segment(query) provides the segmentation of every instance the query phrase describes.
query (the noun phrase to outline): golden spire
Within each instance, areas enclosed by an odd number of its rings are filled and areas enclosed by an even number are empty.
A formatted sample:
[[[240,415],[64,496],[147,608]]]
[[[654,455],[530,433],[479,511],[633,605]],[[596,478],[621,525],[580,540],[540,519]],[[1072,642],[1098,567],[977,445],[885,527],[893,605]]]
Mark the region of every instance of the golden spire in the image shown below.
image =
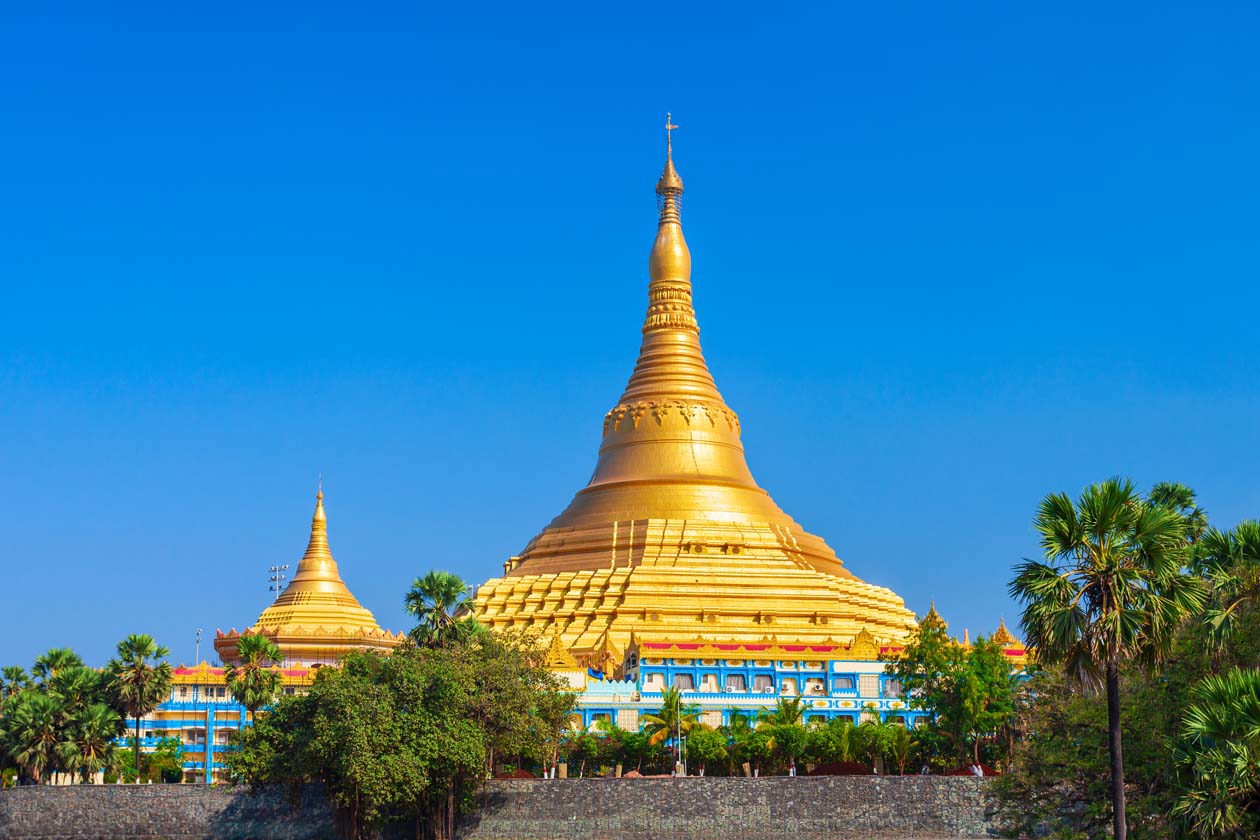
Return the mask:
[[[275,602],[262,613],[257,624],[264,627],[301,626],[311,629],[321,626],[331,629],[341,627],[348,629],[369,627],[377,630],[377,625],[370,611],[360,605],[341,579],[338,567],[329,547],[321,480],[311,524],[308,545],[293,577]]]
[[[666,399],[702,400],[715,406],[726,407],[700,350],[699,329],[692,300],[691,256],[683,234],[680,217],[683,182],[676,170],[672,158],[672,130],[677,128],[667,114],[667,159],[656,189],[659,215],[657,235],[649,259],[649,304],[642,329],[643,338],[638,361],[620,402],[624,404],[643,400]]]

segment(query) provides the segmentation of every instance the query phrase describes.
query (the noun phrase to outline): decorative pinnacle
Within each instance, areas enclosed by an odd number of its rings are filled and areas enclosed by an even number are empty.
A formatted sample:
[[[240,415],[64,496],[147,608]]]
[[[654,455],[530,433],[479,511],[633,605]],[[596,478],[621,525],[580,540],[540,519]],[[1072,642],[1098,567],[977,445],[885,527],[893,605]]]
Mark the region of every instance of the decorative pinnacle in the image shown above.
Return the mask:
[[[667,210],[672,210],[673,221],[677,221],[677,200],[683,193],[683,183],[674,166],[672,159],[672,131],[680,127],[672,122],[672,114],[667,113],[666,127],[667,137],[667,160],[662,174],[656,186],[656,193],[665,200],[661,206],[663,221]]]

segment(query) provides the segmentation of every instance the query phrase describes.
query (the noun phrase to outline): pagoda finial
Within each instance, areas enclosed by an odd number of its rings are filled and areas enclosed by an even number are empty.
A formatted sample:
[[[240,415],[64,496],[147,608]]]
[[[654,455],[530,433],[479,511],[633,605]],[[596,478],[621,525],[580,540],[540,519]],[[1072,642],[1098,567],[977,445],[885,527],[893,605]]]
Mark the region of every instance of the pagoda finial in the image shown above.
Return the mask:
[[[312,541],[317,532],[326,536],[326,517],[323,504],[322,481],[322,473],[319,479],[317,494],[317,502],[312,521]],[[326,551],[326,540],[324,546]]]
[[[923,617],[922,625],[929,627],[938,628],[943,630],[947,628],[947,624],[936,610],[934,600],[932,599],[928,613]]]
[[[656,192],[660,199],[661,224],[665,224],[669,221],[678,222],[680,213],[680,198],[684,191],[683,182],[676,170],[672,158],[672,130],[680,128],[672,120],[672,114],[667,113],[666,127],[667,137],[667,160],[661,176],[656,185]]]

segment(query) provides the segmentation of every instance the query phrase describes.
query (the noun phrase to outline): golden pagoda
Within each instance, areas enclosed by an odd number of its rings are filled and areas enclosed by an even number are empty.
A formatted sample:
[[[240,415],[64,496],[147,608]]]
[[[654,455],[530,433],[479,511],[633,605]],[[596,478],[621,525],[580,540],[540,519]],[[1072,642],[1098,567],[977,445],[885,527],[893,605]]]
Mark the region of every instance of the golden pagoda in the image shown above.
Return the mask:
[[[719,392],[701,351],[691,285],[691,259],[680,222],[683,182],[672,161],[672,124],[667,120],[667,160],[657,186],[659,224],[649,260],[648,304],[638,359],[622,396],[604,418],[602,442],[592,478],[565,509],[504,566],[504,575],[481,585],[474,599],[477,618],[494,629],[516,628],[557,638],[587,665],[602,666],[635,642],[782,643],[845,646],[859,638],[886,641],[902,640],[915,618],[894,592],[862,581],[849,572],[823,539],[804,530],[756,483],[745,461],[739,419]]]
[[[341,656],[352,650],[363,649],[388,650],[402,643],[406,637],[402,633],[394,634],[380,628],[371,612],[360,604],[343,582],[328,544],[322,486],[318,493],[307,549],[292,579],[275,601],[263,611],[256,622],[240,634],[233,628],[229,633],[217,631],[214,646],[223,662],[232,662],[236,656],[240,635],[261,633],[270,638],[283,651],[285,663],[310,665],[335,664]]]

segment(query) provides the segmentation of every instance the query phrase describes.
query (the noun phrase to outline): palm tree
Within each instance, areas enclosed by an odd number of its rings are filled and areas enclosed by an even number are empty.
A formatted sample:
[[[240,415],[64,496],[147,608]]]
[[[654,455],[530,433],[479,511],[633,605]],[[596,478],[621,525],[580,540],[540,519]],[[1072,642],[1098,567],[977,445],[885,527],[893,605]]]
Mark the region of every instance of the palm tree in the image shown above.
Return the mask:
[[[1177,482],[1162,482],[1155,485],[1148,494],[1148,500],[1151,504],[1165,507],[1179,514],[1185,522],[1185,535],[1188,542],[1195,543],[1204,535],[1208,526],[1207,514],[1197,503],[1197,496],[1191,488]]]
[[[229,692],[252,716],[261,708],[271,704],[274,700],[281,682],[281,674],[273,666],[281,661],[283,656],[278,646],[265,635],[260,633],[242,635],[238,641],[237,660],[225,666],[225,678]]]
[[[96,702],[83,708],[64,731],[63,740],[58,746],[61,761],[65,768],[72,772],[79,772],[82,783],[91,783],[95,774],[107,765],[122,723],[116,711],[104,703]]]
[[[462,613],[472,612],[473,604],[470,594],[471,587],[455,574],[443,571],[430,571],[422,578],[415,578],[405,598],[405,609],[407,613],[417,619],[417,626],[408,634],[415,644],[437,645],[470,629],[469,620],[462,621],[457,617]]]
[[[151,712],[169,695],[172,678],[171,665],[163,659],[170,654],[167,648],[156,643],[152,637],[144,634],[131,634],[117,645],[117,658],[107,663],[106,670],[110,690],[127,716],[134,718],[135,726],[134,757],[138,784],[140,776],[140,718]]]
[[[1248,520],[1240,523],[1234,530],[1226,532],[1211,528],[1195,546],[1196,567],[1210,584],[1213,597],[1203,615],[1214,639],[1221,644],[1231,634],[1238,615],[1243,610],[1260,604],[1260,520]]]
[[[1045,664],[1063,664],[1070,681],[1090,691],[1105,683],[1107,699],[1114,838],[1124,840],[1127,834],[1120,715],[1120,665],[1137,656],[1158,661],[1170,648],[1175,630],[1189,612],[1203,607],[1206,587],[1182,570],[1188,556],[1184,516],[1164,506],[1146,503],[1128,479],[1112,479],[1085,489],[1075,506],[1066,494],[1050,494],[1041,503],[1035,522],[1046,561],[1026,561],[1019,565],[1009,593],[1024,604],[1022,623],[1027,641]]]
[[[32,670],[35,677],[43,684],[53,677],[60,671],[66,668],[80,666],[84,664],[81,658],[70,648],[54,648],[41,655],[36,659]]]
[[[889,756],[897,765],[899,775],[905,775],[905,768],[910,755],[918,743],[913,738],[910,729],[902,725],[892,723],[884,725],[890,727],[887,739],[887,748]]]
[[[33,683],[22,666],[5,666],[0,672],[0,702],[23,690],[32,687]]]
[[[649,737],[649,744],[656,745],[682,735],[686,736],[699,720],[699,711],[695,705],[684,705],[681,692],[672,686],[664,691],[662,697],[662,707],[657,713],[644,716],[644,731]]]
[[[1260,726],[1260,671],[1235,668],[1224,674],[1207,677],[1190,690],[1190,704],[1184,712],[1181,736],[1173,751],[1185,789],[1174,806],[1173,813],[1187,823],[1194,837],[1255,837],[1260,830]]]
[[[803,713],[806,707],[805,702],[798,698],[788,697],[781,697],[777,700],[775,709],[771,712],[758,720],[758,726],[794,726],[801,725],[803,721]]]
[[[54,767],[57,754],[60,710],[56,699],[42,692],[28,691],[16,696],[6,715],[6,737],[10,757],[18,767],[37,784],[42,780],[45,770]]]
[[[47,681],[46,691],[60,702],[62,726],[66,725],[74,718],[89,704],[98,701],[103,678],[99,672],[82,665],[64,667]]]

